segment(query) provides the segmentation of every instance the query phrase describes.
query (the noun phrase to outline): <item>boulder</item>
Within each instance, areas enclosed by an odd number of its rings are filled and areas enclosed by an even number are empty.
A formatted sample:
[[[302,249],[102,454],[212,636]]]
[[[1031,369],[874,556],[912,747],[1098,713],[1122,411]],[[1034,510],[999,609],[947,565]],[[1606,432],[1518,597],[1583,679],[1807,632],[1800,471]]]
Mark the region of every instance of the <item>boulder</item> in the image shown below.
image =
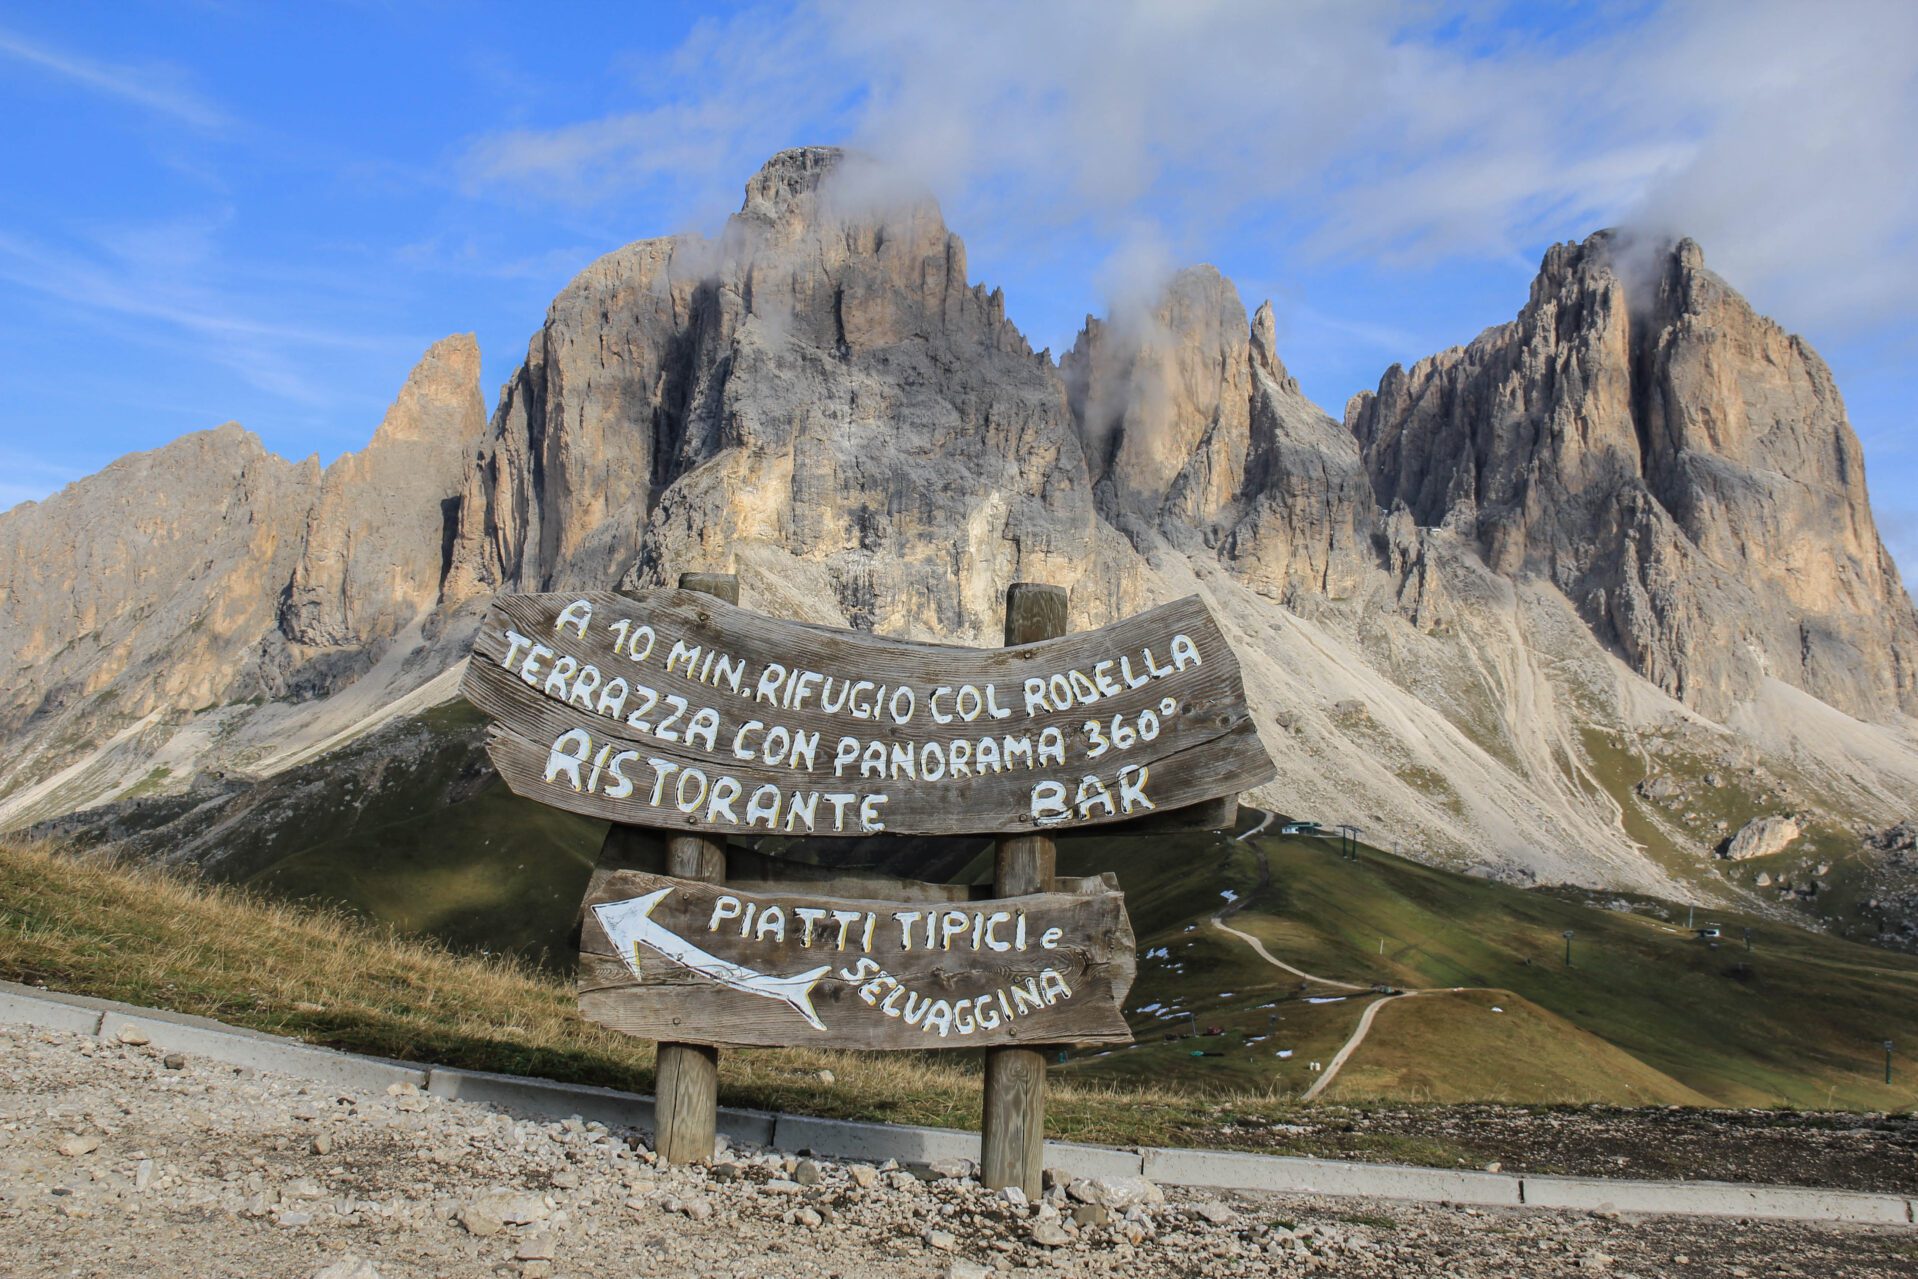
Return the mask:
[[[1767,816],[1750,820],[1729,841],[1724,855],[1731,860],[1741,860],[1772,855],[1786,850],[1803,832],[1796,819],[1786,816]]]

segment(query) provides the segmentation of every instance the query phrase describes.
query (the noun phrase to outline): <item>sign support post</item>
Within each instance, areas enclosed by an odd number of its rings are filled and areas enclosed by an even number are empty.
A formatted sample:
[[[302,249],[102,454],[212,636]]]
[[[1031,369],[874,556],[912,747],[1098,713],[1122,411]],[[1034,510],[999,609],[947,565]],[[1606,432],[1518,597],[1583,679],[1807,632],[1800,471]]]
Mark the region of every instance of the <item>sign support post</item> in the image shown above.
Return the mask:
[[[712,1160],[716,1137],[717,1049],[710,1045],[659,1042],[656,1051],[656,1147],[668,1164],[682,1164]],[[723,883],[726,869],[723,841],[702,835],[680,834],[668,839],[666,873],[675,877],[709,883]],[[739,602],[738,578],[731,574],[685,573],[680,576],[679,588],[716,596],[733,605]]]
[[[1045,1055],[1038,1047],[989,1048],[985,1054],[981,1181],[992,1190],[1018,1185],[1035,1201],[1041,1192],[1044,1131]],[[994,893],[1002,898],[1050,891],[1055,887],[1056,844],[1049,834],[1000,835],[996,844]],[[1064,588],[1034,583],[1014,583],[1008,589],[1003,640],[1009,648],[1066,634],[1068,594]]]

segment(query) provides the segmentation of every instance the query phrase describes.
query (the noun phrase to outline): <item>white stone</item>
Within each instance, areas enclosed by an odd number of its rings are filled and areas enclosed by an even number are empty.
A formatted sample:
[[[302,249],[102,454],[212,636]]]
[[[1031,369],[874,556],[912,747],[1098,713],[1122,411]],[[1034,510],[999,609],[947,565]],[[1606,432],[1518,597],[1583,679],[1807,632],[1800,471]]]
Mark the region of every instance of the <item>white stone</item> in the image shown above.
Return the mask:
[[[313,1279],[383,1279],[373,1263],[354,1254],[349,1254],[339,1260],[315,1272]]]

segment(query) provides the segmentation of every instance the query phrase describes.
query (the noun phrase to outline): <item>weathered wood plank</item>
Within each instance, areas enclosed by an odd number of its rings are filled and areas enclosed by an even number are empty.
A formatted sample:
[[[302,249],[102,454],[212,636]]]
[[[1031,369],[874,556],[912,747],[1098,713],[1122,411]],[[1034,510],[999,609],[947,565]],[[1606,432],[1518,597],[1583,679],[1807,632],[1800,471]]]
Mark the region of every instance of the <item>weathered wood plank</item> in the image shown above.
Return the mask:
[[[1128,820],[1237,793],[1274,775],[1250,722],[1238,662],[1196,596],[1091,632],[994,650],[918,644],[768,618],[688,591],[658,591],[630,598],[600,593],[505,596],[496,601],[478,638],[462,691],[498,723],[490,753],[516,793],[600,818],[679,829],[843,836],[877,832],[940,834],[1050,829]]]
[[[596,873],[587,897],[578,980],[582,1015],[621,1031],[683,1042],[733,1046],[782,1046],[811,1043],[838,1048],[919,1050],[1019,1043],[1130,1042],[1120,1008],[1136,971],[1135,941],[1119,894],[1041,894],[961,904],[864,900],[796,892],[760,893],[631,871]]]
[[[935,835],[1047,829],[1097,825],[1198,803],[1224,786],[1236,793],[1269,780],[1272,772],[1250,718],[1241,718],[1220,738],[1159,759],[1135,773],[1063,768],[975,777],[941,787],[925,783],[881,784],[811,778],[741,765],[716,774],[680,752],[608,735],[594,739],[586,760],[555,759],[551,736],[538,741],[496,723],[489,733],[487,753],[511,790],[526,798],[602,820],[708,832],[836,837],[882,833]],[[1076,803],[1081,788],[1095,806],[1049,825],[1033,815],[1033,788],[1056,783],[1065,803]],[[528,718],[571,732],[563,713],[534,707]],[[757,796],[767,814],[746,821]],[[606,760],[595,778],[594,759]],[[581,786],[571,785],[575,763]],[[610,780],[617,771],[627,787]]]

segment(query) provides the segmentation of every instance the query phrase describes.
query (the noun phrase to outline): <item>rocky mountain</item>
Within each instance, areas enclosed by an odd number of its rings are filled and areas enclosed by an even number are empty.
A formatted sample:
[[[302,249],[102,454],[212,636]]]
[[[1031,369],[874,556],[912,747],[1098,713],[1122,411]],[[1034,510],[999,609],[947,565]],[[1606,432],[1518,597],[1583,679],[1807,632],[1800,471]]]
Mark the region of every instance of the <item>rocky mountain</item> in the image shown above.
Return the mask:
[[[321,475],[317,494],[306,514],[300,556],[279,607],[279,630],[295,653],[296,667],[333,652],[376,657],[373,645],[410,627],[435,609],[448,568],[460,507],[460,488],[487,420],[479,388],[479,350],[471,335],[445,339],[428,350],[364,451],[341,457]]]
[[[449,599],[481,592],[663,582],[689,564],[738,566],[777,608],[897,634],[983,640],[996,631],[1004,583],[1015,578],[1055,581],[1082,592],[1087,616],[1108,617],[1123,604],[1112,583],[1087,573],[1113,535],[1097,519],[1085,462],[1058,375],[1005,318],[1002,295],[968,283],[964,248],[924,193],[890,190],[832,149],[784,152],[748,183],[744,207],[716,241],[689,235],[634,244],[594,263],[559,296],[505,395],[463,499],[448,585]]]
[[[1721,716],[1775,677],[1851,714],[1878,721],[1918,708],[1918,618],[1875,529],[1866,492],[1862,454],[1829,371],[1807,344],[1761,316],[1709,269],[1692,241],[1650,248],[1602,232],[1583,243],[1552,248],[1518,318],[1450,351],[1387,373],[1375,393],[1357,396],[1347,413],[1381,506],[1465,535],[1497,573],[1546,577],[1571,599],[1597,634],[1665,693]]]
[[[721,234],[638,241],[593,263],[558,296],[486,422],[471,338],[430,350],[366,450],[327,467],[279,461],[233,426],[123,461],[47,500],[0,515],[0,632],[20,670],[0,708],[0,828],[84,809],[121,833],[143,794],[197,805],[192,847],[216,859],[222,807],[253,778],[327,768],[328,753],[451,696],[459,656],[492,592],[667,582],[686,569],[737,571],[745,603],[772,613],[912,637],[995,643],[1005,584],[1024,578],[1069,586],[1074,625],[1091,626],[1190,590],[1203,594],[1242,656],[1258,725],[1281,778],[1256,799],[1287,812],[1358,823],[1378,843],[1500,875],[1688,894],[1759,894],[1759,862],[1714,856],[1752,818],[1789,817],[1802,834],[1784,857],[1871,858],[1862,839],[1902,818],[1918,774],[1913,708],[1918,621],[1872,525],[1857,442],[1824,365],[1704,268],[1697,246],[1631,244],[1610,233],[1552,249],[1517,320],[1385,378],[1338,422],[1305,399],[1274,347],[1275,320],[1209,267],[1180,272],[1143,312],[1092,319],[1057,365],[1006,320],[1001,294],[974,283],[933,199],[856,157],[817,147],[774,156]]]
[[[1106,323],[1092,317],[1060,367],[1103,517],[1139,542],[1162,534],[1186,549],[1216,549],[1255,590],[1289,602],[1304,596],[1348,597],[1376,563],[1377,514],[1358,450],[1349,433],[1305,398],[1275,351],[1275,322],[1269,303],[1262,304],[1250,323],[1235,287],[1211,267],[1183,270],[1169,282],[1155,311]]]
[[[0,645],[12,655],[12,674],[0,696],[0,822],[184,782],[203,766],[224,767],[237,755],[261,763],[319,729],[315,740],[412,690],[445,667],[457,644],[435,647],[440,591],[459,496],[485,421],[476,341],[470,335],[445,339],[426,352],[365,450],[322,468],[315,457],[294,464],[269,453],[258,438],[231,423],[119,461],[45,500],[0,513]],[[326,714],[294,714],[301,702],[353,690]]]

